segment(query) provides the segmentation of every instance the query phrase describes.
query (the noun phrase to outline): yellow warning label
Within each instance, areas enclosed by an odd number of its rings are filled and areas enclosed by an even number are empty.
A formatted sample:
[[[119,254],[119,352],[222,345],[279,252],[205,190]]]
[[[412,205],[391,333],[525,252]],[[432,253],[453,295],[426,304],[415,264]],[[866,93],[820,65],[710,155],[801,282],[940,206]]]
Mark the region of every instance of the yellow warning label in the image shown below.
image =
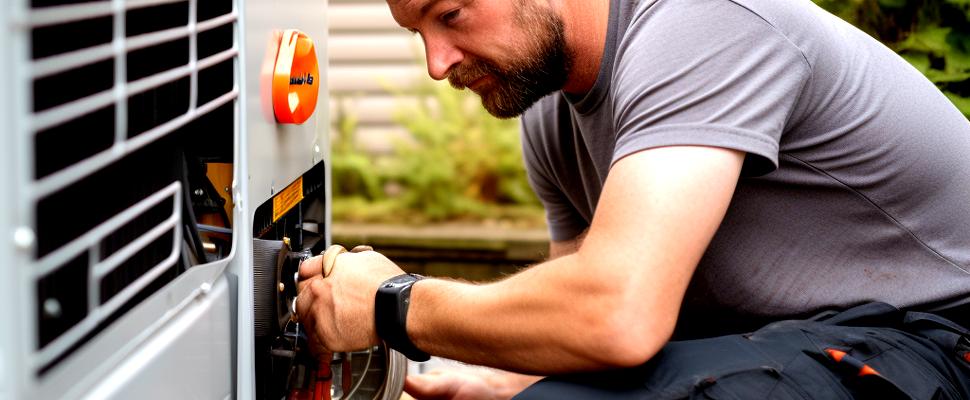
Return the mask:
[[[300,177],[273,198],[273,221],[274,223],[300,202],[303,198],[303,194],[302,177]]]

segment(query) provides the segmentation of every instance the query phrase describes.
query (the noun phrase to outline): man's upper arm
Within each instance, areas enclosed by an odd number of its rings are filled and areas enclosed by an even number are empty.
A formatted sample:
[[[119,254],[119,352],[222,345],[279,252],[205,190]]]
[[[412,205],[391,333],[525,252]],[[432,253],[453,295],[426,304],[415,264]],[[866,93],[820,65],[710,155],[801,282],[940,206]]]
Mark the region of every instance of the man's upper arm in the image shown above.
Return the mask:
[[[615,286],[625,300],[614,307],[624,307],[622,320],[631,321],[630,334],[647,343],[655,343],[659,335],[672,333],[686,288],[696,267],[725,215],[736,185],[744,158],[744,153],[729,149],[699,146],[676,146],[650,149],[629,155],[616,163],[608,176],[592,225],[577,255],[586,272]]]

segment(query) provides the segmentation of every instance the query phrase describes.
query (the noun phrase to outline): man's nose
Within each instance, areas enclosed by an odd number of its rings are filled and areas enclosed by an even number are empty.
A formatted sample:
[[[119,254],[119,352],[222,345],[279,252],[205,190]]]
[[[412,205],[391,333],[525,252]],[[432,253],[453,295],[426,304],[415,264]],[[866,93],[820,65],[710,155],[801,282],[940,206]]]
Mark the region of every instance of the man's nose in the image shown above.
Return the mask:
[[[451,42],[447,40],[437,40],[425,39],[428,72],[431,77],[436,80],[441,80],[446,78],[450,69],[463,61],[463,52]]]

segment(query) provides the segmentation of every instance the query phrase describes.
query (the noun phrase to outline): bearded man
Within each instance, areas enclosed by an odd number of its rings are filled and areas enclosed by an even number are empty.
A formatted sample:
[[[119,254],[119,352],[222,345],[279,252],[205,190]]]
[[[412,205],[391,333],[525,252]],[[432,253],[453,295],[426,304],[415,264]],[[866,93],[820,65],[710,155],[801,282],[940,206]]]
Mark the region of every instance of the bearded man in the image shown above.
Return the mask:
[[[551,237],[551,259],[498,282],[475,284],[410,276],[373,250],[335,255],[332,272],[323,277],[320,257],[304,263],[298,310],[318,351],[347,351],[385,342],[414,360],[434,355],[512,372],[505,374],[444,373],[409,378],[405,389],[417,398],[506,398],[532,383],[517,398],[589,399],[719,397],[746,398],[970,398],[970,361],[967,332],[970,297],[970,123],[930,82],[885,46],[805,0],[387,0],[395,20],[424,39],[429,76],[478,93],[486,110],[498,117],[522,116],[524,154],[530,182],[546,208]]]

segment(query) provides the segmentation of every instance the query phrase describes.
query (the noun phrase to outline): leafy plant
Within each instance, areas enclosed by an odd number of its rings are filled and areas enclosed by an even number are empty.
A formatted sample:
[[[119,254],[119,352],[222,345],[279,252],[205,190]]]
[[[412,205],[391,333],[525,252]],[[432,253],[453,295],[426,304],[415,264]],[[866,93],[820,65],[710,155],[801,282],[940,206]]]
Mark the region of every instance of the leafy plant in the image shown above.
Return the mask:
[[[410,96],[419,98],[417,102],[400,108],[395,116],[396,122],[410,133],[409,139],[395,142],[393,154],[383,157],[368,154],[358,149],[354,141],[355,121],[343,109],[338,109],[337,122],[338,127],[337,140],[333,147],[334,219],[348,221],[417,222],[463,220],[512,220],[529,225],[542,224],[541,209],[527,182],[523,165],[517,120],[500,120],[491,116],[479,105],[477,96],[465,91],[457,91],[444,83],[421,85],[409,91]]]
[[[357,123],[356,118],[345,110],[344,105],[339,99],[334,99],[339,106],[335,116],[336,138],[332,145],[331,171],[333,176],[332,193],[335,198],[355,198],[365,201],[375,201],[383,198],[381,178],[379,171],[374,168],[372,157],[359,149],[356,141]]]
[[[970,119],[970,0],[813,0],[820,6],[863,30],[893,49],[939,87],[948,98]]]

